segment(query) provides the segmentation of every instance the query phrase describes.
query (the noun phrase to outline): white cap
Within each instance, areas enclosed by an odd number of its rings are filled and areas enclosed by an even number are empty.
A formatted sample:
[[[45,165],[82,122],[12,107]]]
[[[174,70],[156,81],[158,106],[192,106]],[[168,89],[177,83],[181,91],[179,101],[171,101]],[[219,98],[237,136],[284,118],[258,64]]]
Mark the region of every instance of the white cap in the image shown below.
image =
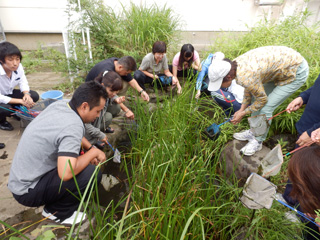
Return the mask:
[[[208,71],[209,81],[208,90],[211,91],[216,91],[220,88],[224,77],[229,73],[231,69],[231,65],[229,62],[222,60],[213,60],[210,66],[209,67],[209,73]]]

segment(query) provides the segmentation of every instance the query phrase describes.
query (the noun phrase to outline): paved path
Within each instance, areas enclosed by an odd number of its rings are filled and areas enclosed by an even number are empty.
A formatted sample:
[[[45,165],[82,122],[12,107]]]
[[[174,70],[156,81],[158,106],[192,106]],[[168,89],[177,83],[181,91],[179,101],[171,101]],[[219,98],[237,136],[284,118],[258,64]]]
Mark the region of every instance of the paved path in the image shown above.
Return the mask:
[[[23,206],[16,202],[11,193],[8,189],[7,186],[10,168],[15,151],[21,136],[23,132],[24,128],[20,128],[20,122],[12,118],[6,119],[13,125],[14,129],[13,131],[6,131],[0,130],[0,142],[6,143],[6,147],[4,149],[0,149],[0,220],[5,221],[8,219],[20,214],[29,208]],[[61,74],[53,72],[41,72],[27,75],[27,79],[32,90],[36,90],[40,94],[46,91],[51,89],[55,86],[64,81],[67,81]],[[9,220],[8,224],[17,224],[18,222],[13,223]]]

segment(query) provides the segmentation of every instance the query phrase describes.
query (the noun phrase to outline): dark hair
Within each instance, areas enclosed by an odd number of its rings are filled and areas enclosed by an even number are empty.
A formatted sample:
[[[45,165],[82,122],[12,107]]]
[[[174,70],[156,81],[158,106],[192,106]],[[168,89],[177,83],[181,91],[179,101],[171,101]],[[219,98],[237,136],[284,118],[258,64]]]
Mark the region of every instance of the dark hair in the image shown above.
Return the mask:
[[[130,56],[125,56],[123,57],[119,59],[118,58],[118,63],[123,66],[126,71],[136,71],[137,67],[136,62],[134,58]]]
[[[228,81],[227,77],[228,75],[234,73],[232,74],[236,75],[237,67],[238,66],[236,61],[231,61],[230,59],[226,58],[224,58],[223,61],[229,62],[231,64],[231,68],[228,74],[223,78],[223,82],[224,82]]]
[[[91,109],[95,107],[100,105],[100,99],[102,98],[107,99],[108,96],[106,91],[104,87],[100,84],[94,81],[90,81],[82,84],[76,89],[72,97],[71,102],[75,108],[78,108],[82,103],[86,102],[89,104],[90,108]]]
[[[186,60],[184,59],[189,58],[191,58],[187,61],[188,63],[188,68],[190,68],[190,67],[193,62],[194,47],[190,44],[184,44],[182,47],[180,52],[179,63],[178,65],[183,68],[183,64]]]
[[[108,87],[111,88],[111,91],[120,91],[123,87],[122,79],[120,75],[117,73],[113,71],[106,71],[101,73],[94,79],[94,80],[99,83],[104,85],[104,87]]]
[[[13,44],[9,42],[3,42],[1,43],[0,44],[0,61],[4,63],[5,63],[5,57],[10,56],[16,55],[20,57],[20,62],[22,59],[22,55],[18,47]]]
[[[166,53],[166,43],[162,41],[157,41],[153,44],[152,51],[153,54],[158,53]]]
[[[316,144],[300,150],[295,153],[290,160],[288,167],[289,178],[292,183],[292,190],[290,196],[299,201],[303,212],[310,213],[314,213],[314,210],[320,209],[320,151],[320,147]]]

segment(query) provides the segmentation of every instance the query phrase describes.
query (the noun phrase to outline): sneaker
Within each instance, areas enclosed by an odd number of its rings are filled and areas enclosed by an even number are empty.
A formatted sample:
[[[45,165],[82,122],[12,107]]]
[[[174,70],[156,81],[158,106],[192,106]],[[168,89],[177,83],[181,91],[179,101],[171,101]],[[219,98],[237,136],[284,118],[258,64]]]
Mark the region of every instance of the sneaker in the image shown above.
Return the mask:
[[[238,133],[234,133],[233,136],[236,139],[242,141],[249,141],[255,138],[254,137],[254,136],[250,129],[248,130],[246,130]]]
[[[71,216],[60,223],[64,225],[65,224],[71,225],[80,223],[80,222],[85,220],[86,216],[86,214],[82,212],[79,212],[75,211],[72,216]]]
[[[79,212],[78,215],[77,214],[77,211],[76,211],[68,218],[61,222],[60,219],[59,219],[52,214],[50,213],[44,208],[42,212],[42,216],[46,218],[61,224],[66,225],[64,224],[72,225],[73,223],[77,224],[84,220],[86,218],[86,214],[82,212]],[[77,218],[76,218],[76,214],[77,216]],[[76,219],[76,221],[74,220]]]
[[[43,217],[57,222],[59,221],[57,217],[56,217],[52,214],[48,212],[45,208],[43,208],[42,215]]]
[[[254,139],[249,141],[240,151],[240,153],[241,153],[246,156],[251,156],[255,154],[256,152],[261,150],[262,148],[262,143],[259,143],[254,137]]]

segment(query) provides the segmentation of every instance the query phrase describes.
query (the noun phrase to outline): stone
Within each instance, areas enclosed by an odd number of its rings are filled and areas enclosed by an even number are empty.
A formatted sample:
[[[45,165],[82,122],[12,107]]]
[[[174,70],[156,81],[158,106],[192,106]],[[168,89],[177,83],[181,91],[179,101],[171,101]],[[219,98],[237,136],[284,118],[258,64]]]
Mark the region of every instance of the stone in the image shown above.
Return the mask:
[[[220,162],[222,165],[222,170],[224,170],[224,176],[232,182],[234,182],[233,175],[234,174],[239,182],[240,185],[243,186],[246,180],[252,172],[257,173],[262,170],[260,166],[261,162],[264,158],[271,150],[265,146],[262,147],[262,150],[259,151],[252,156],[245,156],[240,153],[240,149],[246,145],[247,141],[233,140],[227,143],[220,156]]]

